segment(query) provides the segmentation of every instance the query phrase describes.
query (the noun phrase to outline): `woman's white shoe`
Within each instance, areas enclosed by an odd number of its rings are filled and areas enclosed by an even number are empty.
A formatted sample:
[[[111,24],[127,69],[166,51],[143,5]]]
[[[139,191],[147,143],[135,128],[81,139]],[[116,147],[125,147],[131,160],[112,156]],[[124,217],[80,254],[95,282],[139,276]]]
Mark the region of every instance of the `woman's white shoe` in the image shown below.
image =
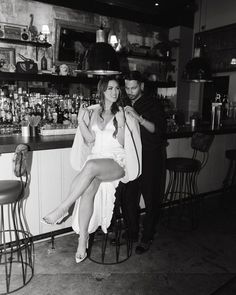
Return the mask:
[[[83,256],[80,254],[76,253],[75,257],[76,263],[80,263],[81,262],[87,258],[87,252],[86,250]]]
[[[78,253],[78,249],[75,255],[76,264],[77,263],[79,263],[83,261],[87,258],[87,251],[89,243],[89,235],[87,239],[85,253],[81,255],[81,254]]]

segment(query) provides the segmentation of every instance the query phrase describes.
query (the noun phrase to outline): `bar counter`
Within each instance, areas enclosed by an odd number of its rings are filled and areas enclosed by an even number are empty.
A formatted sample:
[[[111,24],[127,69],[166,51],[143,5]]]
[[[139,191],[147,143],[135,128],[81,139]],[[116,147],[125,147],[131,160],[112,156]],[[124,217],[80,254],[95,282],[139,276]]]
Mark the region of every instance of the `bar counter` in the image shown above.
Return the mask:
[[[27,158],[30,177],[30,182],[24,202],[25,214],[30,230],[33,235],[43,235],[55,230],[60,230],[71,226],[71,221],[70,217],[64,224],[51,226],[40,223],[41,218],[60,204],[67,195],[69,191],[71,183],[77,172],[72,169],[70,162],[70,154],[73,141],[74,135],[23,137],[20,135],[0,136],[0,179],[15,179],[12,167],[12,161],[17,144],[24,143],[31,149]],[[193,130],[188,126],[178,128],[178,131],[165,133],[165,137],[168,141],[167,152],[167,157],[176,157],[181,156],[188,157],[192,157],[191,138],[192,134],[197,131],[216,134],[209,153],[209,158],[207,164],[201,172],[199,176],[198,183],[199,193],[207,193],[216,191],[220,189],[228,167],[228,161],[225,157],[225,150],[236,148],[236,126],[228,126],[223,128],[212,130],[208,127],[197,128]],[[143,207],[143,201],[140,206]]]
[[[1,135],[0,138],[0,154],[5,153],[9,153],[13,152],[18,144],[23,143],[28,144],[30,151],[48,150],[53,149],[69,148],[72,146],[74,135],[43,136],[31,137],[23,137],[20,135],[5,136]],[[222,127],[218,129],[212,129],[208,126],[203,126],[195,128],[191,128],[191,127],[187,125],[181,127],[176,131],[170,131],[165,134],[165,138],[167,139],[188,138],[192,136],[196,132],[201,132],[211,134],[219,135],[228,134],[232,134],[236,133],[236,125],[231,125]]]

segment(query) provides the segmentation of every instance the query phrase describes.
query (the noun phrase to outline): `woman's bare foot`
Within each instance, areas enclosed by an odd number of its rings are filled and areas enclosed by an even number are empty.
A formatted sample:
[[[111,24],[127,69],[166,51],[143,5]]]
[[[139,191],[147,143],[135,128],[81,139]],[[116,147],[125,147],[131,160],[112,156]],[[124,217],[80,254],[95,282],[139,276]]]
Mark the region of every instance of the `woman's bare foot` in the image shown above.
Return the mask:
[[[43,216],[42,222],[48,224],[60,224],[62,221],[68,214],[67,210],[64,208],[58,207],[58,208],[54,210],[48,214],[44,217]]]
[[[87,235],[80,235],[79,239],[78,240],[78,246],[77,251],[75,257],[76,263],[79,263],[83,261],[87,256],[87,252],[89,239],[89,234],[85,234]]]

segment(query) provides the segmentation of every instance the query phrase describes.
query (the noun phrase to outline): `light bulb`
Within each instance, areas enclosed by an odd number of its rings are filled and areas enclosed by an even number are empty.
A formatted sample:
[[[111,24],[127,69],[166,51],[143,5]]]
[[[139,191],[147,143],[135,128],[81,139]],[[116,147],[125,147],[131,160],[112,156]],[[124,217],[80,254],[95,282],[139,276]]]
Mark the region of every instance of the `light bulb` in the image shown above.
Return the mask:
[[[45,35],[49,35],[50,33],[49,26],[47,25],[42,25],[42,33]]]
[[[112,47],[116,47],[116,46],[118,42],[116,35],[111,35],[110,38],[109,42]]]

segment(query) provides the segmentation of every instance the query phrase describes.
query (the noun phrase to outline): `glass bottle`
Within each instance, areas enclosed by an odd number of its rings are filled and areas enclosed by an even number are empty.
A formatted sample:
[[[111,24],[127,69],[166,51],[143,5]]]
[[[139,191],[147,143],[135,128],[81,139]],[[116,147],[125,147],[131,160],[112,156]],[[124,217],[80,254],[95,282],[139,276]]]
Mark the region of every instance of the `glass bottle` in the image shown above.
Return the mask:
[[[45,51],[44,54],[41,59],[41,68],[42,72],[43,70],[47,70],[47,60],[45,56]]]

